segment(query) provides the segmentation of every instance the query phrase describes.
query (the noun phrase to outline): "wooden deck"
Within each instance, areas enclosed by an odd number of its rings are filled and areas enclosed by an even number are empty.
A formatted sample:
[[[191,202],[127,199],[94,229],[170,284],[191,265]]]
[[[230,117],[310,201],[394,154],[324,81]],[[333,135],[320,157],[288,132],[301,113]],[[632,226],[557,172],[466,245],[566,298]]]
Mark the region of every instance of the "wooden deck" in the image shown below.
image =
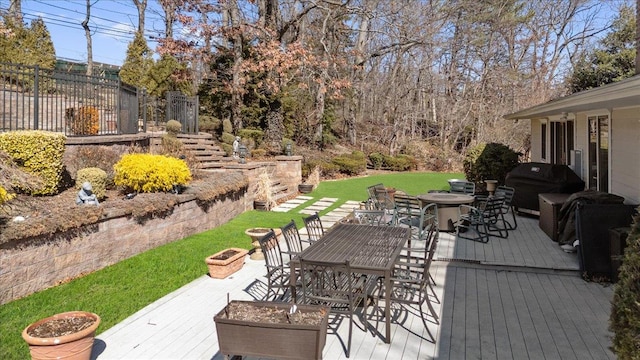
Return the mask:
[[[432,269],[439,301],[434,304],[441,317],[441,324],[430,323],[428,330],[436,337],[433,343],[424,327],[416,308],[396,305],[392,307],[391,344],[385,344],[379,332],[384,332],[384,322],[379,322],[377,335],[362,331],[362,324],[357,320],[353,331],[351,359],[616,359],[609,349],[612,334],[607,330],[613,287],[584,281],[579,276],[579,268],[576,254],[566,254],[539,229],[537,218],[518,217],[518,228],[506,239],[493,238],[486,244],[456,238],[453,234],[441,233],[437,256]],[[139,311],[121,323],[99,335],[94,348],[93,359],[220,359],[213,316],[225,306],[228,294],[231,299],[262,299],[265,293],[264,262],[247,258],[244,268],[230,278],[217,280],[204,276]],[[344,345],[348,332],[348,322],[332,320],[323,354],[324,359],[345,359]],[[370,321],[375,319],[370,307]]]

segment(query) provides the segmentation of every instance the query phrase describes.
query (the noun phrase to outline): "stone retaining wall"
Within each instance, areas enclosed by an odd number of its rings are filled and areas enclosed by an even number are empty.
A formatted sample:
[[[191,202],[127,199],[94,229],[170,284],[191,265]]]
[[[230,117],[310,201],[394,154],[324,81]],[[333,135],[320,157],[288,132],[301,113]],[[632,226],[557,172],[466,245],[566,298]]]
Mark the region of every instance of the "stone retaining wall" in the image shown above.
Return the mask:
[[[93,272],[151,249],[222,225],[245,211],[253,209],[254,194],[250,189],[256,188],[252,181],[263,164],[238,165],[250,180],[249,188],[235,193],[229,193],[209,204],[206,210],[197,205],[194,195],[180,195],[181,200],[170,215],[162,218],[151,218],[142,223],[127,215],[112,214],[96,224],[86,226],[78,230],[47,237],[16,241],[0,245],[0,305],[56,285],[68,280]],[[289,158],[281,164],[269,164],[281,171],[300,174],[301,158],[294,162]],[[290,177],[289,181],[293,183],[294,179]]]

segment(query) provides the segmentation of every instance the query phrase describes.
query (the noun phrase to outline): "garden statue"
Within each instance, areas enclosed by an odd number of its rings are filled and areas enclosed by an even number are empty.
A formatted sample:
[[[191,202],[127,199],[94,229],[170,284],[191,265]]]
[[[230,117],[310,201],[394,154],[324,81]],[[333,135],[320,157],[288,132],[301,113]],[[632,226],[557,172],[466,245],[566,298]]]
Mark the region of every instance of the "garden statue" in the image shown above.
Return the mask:
[[[233,144],[233,158],[237,158],[236,159],[240,156],[239,155],[240,137],[238,136],[236,136],[234,141]]]
[[[78,192],[76,200],[76,204],[80,205],[83,204],[95,205],[99,205],[98,200],[95,194],[93,194],[91,184],[88,182],[84,182],[80,191]]]

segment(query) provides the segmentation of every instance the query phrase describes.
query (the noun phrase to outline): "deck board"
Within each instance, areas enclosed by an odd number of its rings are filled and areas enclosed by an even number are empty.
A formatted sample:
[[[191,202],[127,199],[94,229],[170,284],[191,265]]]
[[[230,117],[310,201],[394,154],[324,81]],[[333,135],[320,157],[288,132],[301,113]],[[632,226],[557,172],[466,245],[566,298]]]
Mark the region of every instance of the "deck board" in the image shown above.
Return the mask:
[[[537,219],[519,216],[517,230],[510,232],[508,239],[493,238],[486,244],[456,238],[455,234],[444,232],[440,234],[437,252],[431,270],[439,302],[432,303],[440,316],[440,323],[427,322],[428,328],[436,339],[435,343],[429,338],[416,307],[392,304],[391,344],[383,342],[384,322],[381,313],[368,308],[369,332],[362,331],[362,323],[357,316],[353,330],[351,359],[560,359],[615,359],[610,349],[612,336],[607,327],[613,288],[604,284],[586,282],[580,278],[577,254],[566,254],[539,229]],[[227,293],[231,299],[242,300],[262,299],[265,293],[264,262],[247,258],[243,269],[226,280],[212,279],[205,275],[153,303],[97,336],[93,359],[224,359],[218,351],[217,336],[213,316],[226,305]],[[343,318],[340,322],[331,324],[323,354],[324,359],[346,359],[344,351],[348,337],[348,320]]]

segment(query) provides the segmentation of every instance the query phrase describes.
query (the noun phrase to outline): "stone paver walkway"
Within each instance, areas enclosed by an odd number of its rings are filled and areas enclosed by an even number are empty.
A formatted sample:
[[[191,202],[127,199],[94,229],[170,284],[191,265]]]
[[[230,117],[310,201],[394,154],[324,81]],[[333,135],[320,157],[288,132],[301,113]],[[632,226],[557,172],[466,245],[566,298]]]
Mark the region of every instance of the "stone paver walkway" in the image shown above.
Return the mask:
[[[325,228],[329,228],[338,221],[342,219],[355,209],[360,207],[360,203],[357,201],[347,201],[339,207],[321,216],[321,220]],[[325,210],[334,204],[339,199],[335,198],[321,198],[314,202],[307,205],[297,212],[305,217],[313,214],[317,212],[319,213]],[[302,195],[300,195],[281,204],[271,210],[271,211],[282,212],[289,212],[297,208],[313,199],[313,197]],[[301,235],[306,235],[306,229],[302,228],[300,231]]]

